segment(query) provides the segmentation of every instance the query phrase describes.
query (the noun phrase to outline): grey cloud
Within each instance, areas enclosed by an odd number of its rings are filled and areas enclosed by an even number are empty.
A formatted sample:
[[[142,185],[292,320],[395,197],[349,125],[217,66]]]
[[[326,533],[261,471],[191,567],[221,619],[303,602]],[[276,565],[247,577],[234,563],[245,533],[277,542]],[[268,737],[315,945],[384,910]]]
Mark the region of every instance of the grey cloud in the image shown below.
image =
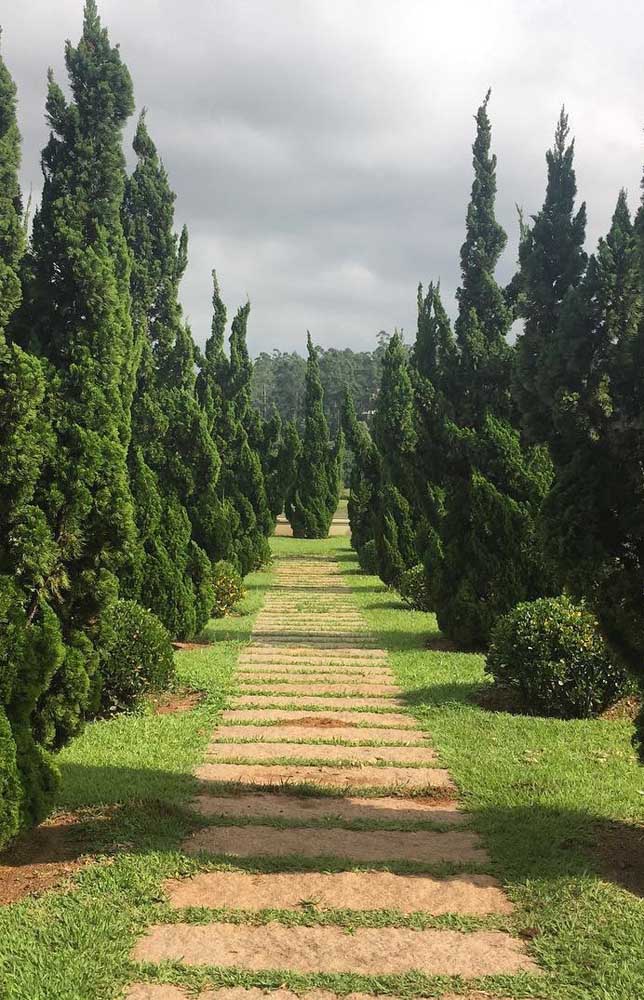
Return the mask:
[[[177,224],[186,222],[191,234],[190,263],[181,294],[197,340],[204,341],[210,322],[210,269],[217,266],[230,312],[248,296],[252,300],[251,348],[302,348],[307,326],[324,345],[372,347],[376,331],[398,325],[413,334],[416,284],[440,276],[447,305],[452,309],[471,178],[472,115],[490,83],[493,87],[492,114],[499,183],[498,214],[510,237],[498,276],[507,281],[516,259],[516,202],[528,213],[538,210],[545,186],[545,155],[561,103],[566,102],[576,136],[579,195],[588,201],[590,247],[608,225],[619,187],[627,185],[635,208],[641,174],[644,65],[641,55],[644,15],[641,4],[619,0],[610,10],[595,0],[490,0],[485,4],[457,0],[440,8],[423,0],[187,0],[101,0],[101,14],[132,73],[138,106],[149,107],[148,121],[177,193]],[[51,63],[63,81],[63,41],[80,35],[82,0],[23,0],[4,13],[3,53],[18,82],[24,148],[23,181],[39,189],[38,153],[46,140],[43,112],[46,67]]]

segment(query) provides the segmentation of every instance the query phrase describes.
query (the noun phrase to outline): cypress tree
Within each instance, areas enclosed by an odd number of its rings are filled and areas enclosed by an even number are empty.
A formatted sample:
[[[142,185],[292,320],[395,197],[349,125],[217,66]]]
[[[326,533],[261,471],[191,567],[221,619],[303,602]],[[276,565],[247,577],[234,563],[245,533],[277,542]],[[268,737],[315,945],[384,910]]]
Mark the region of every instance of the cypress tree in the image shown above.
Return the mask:
[[[130,315],[130,259],[120,217],[125,175],[121,141],[122,129],[133,108],[131,77],[100,22],[94,0],[86,0],[82,38],[76,48],[67,42],[65,56],[72,97],[69,103],[50,73],[46,112],[52,131],[43,155],[44,186],[41,205],[34,218],[32,248],[25,271],[25,298],[15,326],[15,338],[42,359],[51,388],[49,404],[56,433],[55,448],[43,467],[36,496],[53,530],[56,554],[49,571],[33,588],[32,605],[47,596],[61,619],[66,639],[66,654],[38,708],[38,734],[48,746],[61,746],[78,728],[92,694],[97,657],[91,641],[102,610],[118,593],[118,579],[133,556],[136,537],[126,458],[130,434],[130,409],[137,360]]]
[[[455,328],[458,353],[455,369],[449,380],[453,386],[453,417],[444,414],[439,435],[447,468],[443,489],[430,495],[435,507],[432,530],[428,532],[425,560],[431,598],[442,630],[464,646],[485,646],[495,620],[518,602],[540,596],[548,585],[536,533],[536,518],[552,477],[549,459],[544,449],[524,450],[512,421],[514,415],[511,394],[512,350],[506,338],[513,315],[493,274],[507,238],[495,218],[496,158],[490,153],[491,129],[487,109],[489,93],[476,114],[477,132],[473,148],[474,178],[466,225],[466,238],[461,251],[462,284],[458,292],[459,312]]]
[[[228,550],[225,557],[231,560],[244,575],[266,563],[271,558],[267,538],[272,531],[274,523],[269,509],[260,457],[249,438],[249,429],[253,428],[251,393],[252,364],[249,357],[246,340],[247,321],[250,308],[248,303],[239,309],[232,324],[230,338],[230,356],[225,351],[226,309],[221,297],[216,275],[213,270],[213,316],[211,334],[206,343],[204,356],[199,360],[198,392],[222,461],[217,497],[230,533]]]
[[[348,445],[353,457],[349,487],[348,512],[351,530],[351,543],[358,556],[361,568],[371,570],[375,569],[369,558],[369,545],[375,548],[375,535],[374,518],[382,475],[380,454],[365,423],[358,420],[353,397],[348,388],[345,387],[342,416],[342,424]]]
[[[525,321],[522,335],[518,338],[514,382],[514,392],[522,417],[523,427],[530,440],[540,442],[552,438],[552,417],[551,402],[555,387],[548,362],[551,344],[559,324],[563,303],[569,290],[578,286],[586,265],[586,255],[583,249],[586,223],[586,207],[584,202],[575,213],[576,181],[574,167],[574,141],[569,141],[569,128],[567,114],[562,110],[556,129],[553,149],[547,152],[547,188],[542,209],[532,220],[532,226],[523,227],[519,252],[518,311]]]
[[[218,473],[218,460],[196,398],[191,347],[184,328],[178,296],[180,283],[187,263],[187,234],[185,227],[179,238],[174,230],[174,195],[142,114],[139,120],[133,144],[138,163],[126,185],[122,216],[127,240],[132,254],[132,311],[140,358],[132,411],[132,437],[129,454],[130,476],[140,543],[139,558],[125,585],[128,595],[144,602],[177,638],[187,638],[202,628],[209,615],[209,568],[207,555],[193,539],[193,520],[215,556],[219,553],[195,510],[211,496]],[[184,434],[182,443],[190,449],[169,455],[177,428],[170,421],[188,420],[190,438]],[[187,464],[194,461],[202,471],[199,479]],[[185,466],[170,471],[169,464]],[[178,342],[185,344],[185,353],[178,348]],[[194,518],[189,516],[186,504],[190,505]]]
[[[415,458],[417,438],[414,414],[414,398],[406,349],[397,331],[391,338],[384,355],[381,384],[373,420],[374,442],[381,455],[382,473],[374,527],[378,573],[387,585],[397,586],[404,571],[417,563],[418,558],[414,542],[416,519],[410,501],[414,494]]]
[[[16,119],[16,90],[12,79],[0,55],[0,849],[24,825],[42,820],[51,804],[57,776],[51,757],[34,735],[31,717],[40,698],[46,693],[64,654],[60,625],[40,590],[42,581],[50,576],[57,553],[47,518],[37,499],[37,485],[45,457],[51,453],[54,439],[44,404],[48,386],[40,360],[7,339],[6,328],[22,299],[20,268],[26,245],[19,185],[20,139]]]
[[[550,441],[557,474],[545,508],[546,536],[565,583],[576,596],[585,596],[593,605],[608,642],[644,688],[644,612],[641,605],[644,588],[644,454],[642,369],[644,361],[644,199],[633,227],[625,195],[621,191],[607,238],[601,240],[581,282],[566,295],[557,327],[549,339],[548,367],[552,377],[552,416]],[[639,751],[644,761],[644,714],[638,724]]]
[[[305,425],[302,450],[295,485],[286,503],[286,514],[291,524],[294,537],[313,538],[324,538],[328,536],[330,524],[339,502],[339,480],[337,454],[331,446],[328,426],[323,407],[323,396],[318,355],[313,345],[310,334],[307,334],[307,348],[308,356],[306,378],[305,411]]]
[[[262,425],[262,443],[260,453],[265,483],[267,502],[273,521],[282,513],[286,494],[286,487],[283,476],[284,454],[284,429],[281,415],[273,403],[270,416]]]

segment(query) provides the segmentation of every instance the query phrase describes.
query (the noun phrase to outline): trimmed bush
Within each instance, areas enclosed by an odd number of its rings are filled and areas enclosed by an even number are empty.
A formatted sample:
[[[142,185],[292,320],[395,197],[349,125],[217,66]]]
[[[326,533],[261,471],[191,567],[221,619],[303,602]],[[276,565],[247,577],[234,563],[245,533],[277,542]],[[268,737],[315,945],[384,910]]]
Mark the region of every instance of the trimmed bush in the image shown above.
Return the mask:
[[[420,563],[405,571],[401,577],[398,590],[403,601],[413,610],[428,612],[432,610],[430,600],[430,596],[423,564]]]
[[[174,656],[169,632],[156,616],[132,600],[118,600],[107,609],[102,618],[100,632],[100,666],[102,681],[100,712],[104,715],[110,715],[131,709],[142,695],[148,692],[165,690],[170,686],[175,674]]]
[[[358,560],[360,567],[366,574],[373,575],[378,575],[378,563],[375,539],[370,539],[361,546],[357,551]]]
[[[214,603],[212,613],[213,617],[220,618],[228,614],[236,604],[244,598],[245,594],[242,577],[232,564],[222,559],[213,566]]]
[[[598,714],[629,690],[628,675],[613,659],[600,633],[596,619],[584,605],[575,604],[567,595],[520,604],[498,621],[494,629],[485,669],[498,683],[518,691],[528,712],[563,718],[588,718]]]

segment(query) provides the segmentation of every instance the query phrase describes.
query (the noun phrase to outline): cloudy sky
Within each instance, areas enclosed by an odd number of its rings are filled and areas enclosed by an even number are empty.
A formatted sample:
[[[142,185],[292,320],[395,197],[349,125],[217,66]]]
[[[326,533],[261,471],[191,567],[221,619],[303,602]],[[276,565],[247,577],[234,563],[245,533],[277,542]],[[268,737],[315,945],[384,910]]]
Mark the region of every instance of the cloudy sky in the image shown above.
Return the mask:
[[[516,257],[516,204],[536,212],[544,196],[545,155],[562,102],[566,104],[575,136],[578,186],[589,208],[589,245],[606,230],[619,188],[626,185],[633,208],[638,200],[643,157],[644,93],[644,5],[638,0],[485,0],[455,0],[442,4],[420,0],[98,0],[102,16],[133,75],[137,107],[148,106],[148,123],[177,193],[177,222],[189,225],[191,257],[181,296],[198,342],[209,332],[210,269],[216,266],[229,309],[251,297],[251,350],[302,349],[307,327],[321,345],[372,348],[377,330],[401,326],[414,335],[416,283],[440,277],[448,308],[458,283],[458,258],[471,179],[472,115],[489,85],[493,88],[491,111],[498,160],[498,215],[511,237],[499,275],[509,277]],[[3,53],[19,88],[19,116],[24,141],[23,184],[38,197],[40,185],[39,153],[47,138],[43,114],[47,66],[64,81],[63,42],[79,39],[83,0],[3,0]]]

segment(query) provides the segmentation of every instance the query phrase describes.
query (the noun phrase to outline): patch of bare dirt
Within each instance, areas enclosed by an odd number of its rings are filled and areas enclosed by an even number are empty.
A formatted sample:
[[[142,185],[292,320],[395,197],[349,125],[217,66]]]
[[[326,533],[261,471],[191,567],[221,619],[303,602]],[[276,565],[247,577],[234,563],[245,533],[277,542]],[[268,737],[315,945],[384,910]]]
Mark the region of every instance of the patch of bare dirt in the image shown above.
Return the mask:
[[[163,692],[149,695],[147,699],[152,708],[155,715],[163,715],[191,711],[204,701],[206,697],[206,691],[187,689],[181,689],[173,691]]]
[[[178,651],[186,651],[201,650],[211,648],[212,643],[193,642],[187,642],[173,641],[172,644],[173,648]]]
[[[626,889],[639,897],[644,897],[644,825],[620,823],[608,823],[599,827],[596,853],[601,873],[604,878]]]
[[[306,744],[282,742],[220,743],[212,741],[208,746],[206,752],[210,760],[226,760],[237,759],[241,761],[252,763],[280,758],[302,758],[324,762],[348,761],[367,766],[388,763],[400,765],[433,763],[436,759],[436,753],[428,746],[413,747],[380,746],[376,747],[346,746],[335,744]]]
[[[441,635],[432,635],[424,643],[426,649],[437,652],[458,652],[459,648],[456,644],[447,638]]]
[[[303,973],[355,973],[369,975],[404,974],[420,969],[427,974],[457,975],[468,978],[521,972],[540,973],[537,965],[527,954],[521,941],[499,931],[476,931],[466,935],[450,930],[413,930],[406,928],[358,928],[349,936],[343,927],[287,927],[274,923],[256,927],[214,923],[203,927],[188,923],[152,926],[132,952],[133,960],[147,962],[180,961],[189,966],[201,965],[243,968],[251,970],[286,969]]]
[[[642,706],[642,701],[638,696],[632,695],[621,699],[612,706],[605,710],[600,716],[601,719],[611,721],[634,721],[636,718]]]
[[[92,853],[93,837],[88,830],[86,818],[73,813],[61,813],[35,828],[20,835],[9,848],[0,854],[0,905],[7,905],[29,896],[35,896],[59,885],[71,875],[94,861]],[[93,822],[107,820],[110,814],[106,812],[102,815],[92,817]]]

